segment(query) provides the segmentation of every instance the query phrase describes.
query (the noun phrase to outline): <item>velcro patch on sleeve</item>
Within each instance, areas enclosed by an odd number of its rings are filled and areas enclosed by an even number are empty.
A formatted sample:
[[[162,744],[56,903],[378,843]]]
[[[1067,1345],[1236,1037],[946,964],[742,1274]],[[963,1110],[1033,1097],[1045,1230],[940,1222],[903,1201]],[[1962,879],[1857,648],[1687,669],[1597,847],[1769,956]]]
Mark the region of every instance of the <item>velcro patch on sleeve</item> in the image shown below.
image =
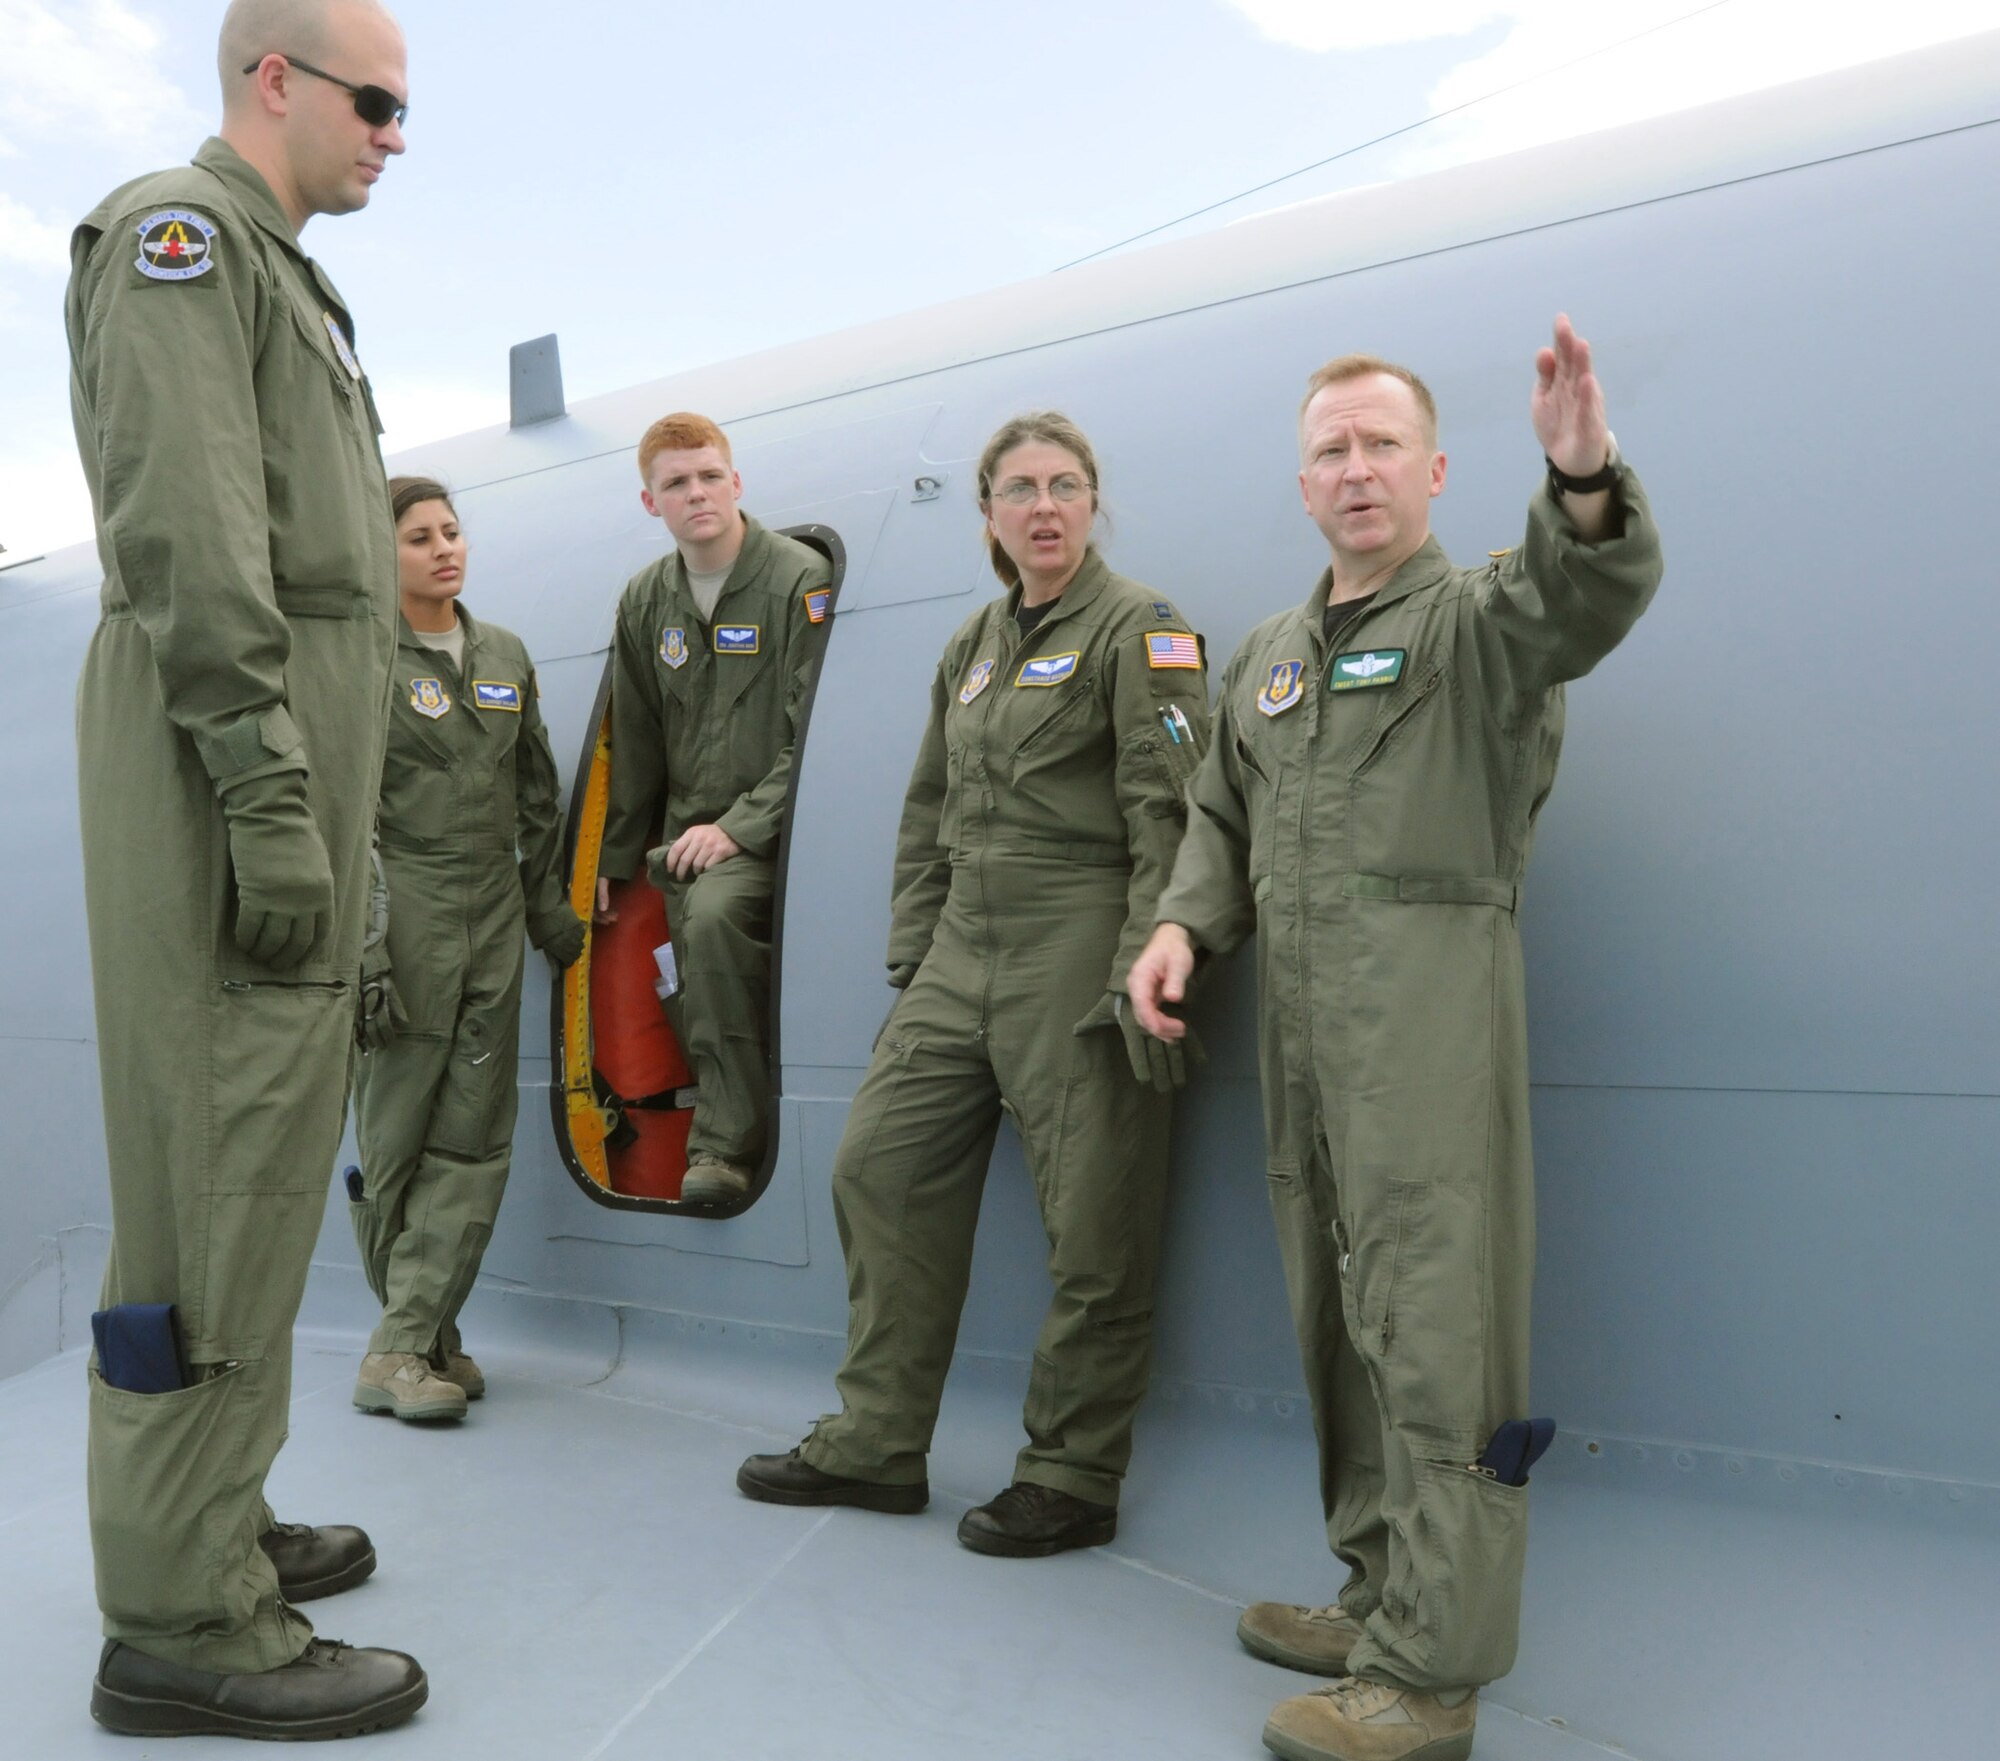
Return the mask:
[[[138,246],[136,268],[150,279],[172,283],[192,282],[213,270],[218,227],[197,211],[170,208],[151,214],[137,224]]]
[[[1202,659],[1197,639],[1191,633],[1151,633],[1146,637],[1149,667],[1156,669],[1174,668],[1201,670]]]

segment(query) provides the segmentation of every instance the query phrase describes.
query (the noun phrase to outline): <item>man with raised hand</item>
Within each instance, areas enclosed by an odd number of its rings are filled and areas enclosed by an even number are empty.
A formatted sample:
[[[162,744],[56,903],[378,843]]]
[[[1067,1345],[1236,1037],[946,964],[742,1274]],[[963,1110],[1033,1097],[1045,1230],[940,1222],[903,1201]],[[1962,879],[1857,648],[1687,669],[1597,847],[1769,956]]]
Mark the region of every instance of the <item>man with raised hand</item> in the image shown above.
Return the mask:
[[[611,785],[597,884],[600,922],[611,917],[609,882],[631,878],[642,864],[665,896],[679,989],[668,1005],[698,1086],[682,1199],[731,1206],[747,1200],[767,1147],[771,1089],[768,1067],[772,914],[781,828],[798,730],[829,612],[831,568],[820,552],[761,525],[740,509],[742,486],[725,433],[705,415],[679,411],[652,424],[638,447],[643,506],[666,526],[676,549],[633,576],[619,602],[614,639]]]
[[[90,1380],[88,1473],[97,1587],[107,1638],[93,1691],[92,1716],[119,1733],[290,1738],[346,1736],[408,1719],[428,1693],[424,1671],[405,1654],[320,1642],[294,1604],[358,1584],[376,1563],[365,1533],[274,1524],[262,1488],[288,1427],[292,1335],[341,1130],[368,892],[369,838],[385,734],[397,575],[375,408],[346,305],[298,240],[312,215],[359,210],[402,142],[407,95],[403,34],[377,0],[233,0],[220,29],[223,125],[192,162],[121,186],[75,230],[66,311],[76,433],[92,494],[104,579],[101,616],[79,678],[77,728],[86,890],[114,1227]]]
[[[1254,629],[1223,677],[1212,742],[1190,793],[1189,829],[1128,988],[1142,1026],[1171,1041],[1187,1030],[1174,1014],[1198,959],[1260,936],[1260,1047],[1271,1198],[1315,1417],[1327,1535],[1349,1578],[1331,1606],[1251,1605],[1237,1634],[1260,1657],[1341,1680],[1277,1706],[1264,1741],[1289,1761],[1460,1761],[1471,1752],[1478,1687],[1506,1673],[1515,1657],[1526,1533],[1525,1450],[1534,1223],[1524,988],[1517,910],[1536,817],[1553,782],[1563,729],[1563,684],[1588,672],[1630,630],[1660,581],[1662,552],[1642,489],[1612,442],[1588,347],[1562,316],[1538,358],[1531,417],[1548,466],[1521,545],[1472,570],[1453,566],[1429,532],[1429,504],[1446,486],[1432,396],[1413,372],[1371,356],[1346,355],[1312,375],[1300,417],[1301,493],[1332,555],[1305,602]]]

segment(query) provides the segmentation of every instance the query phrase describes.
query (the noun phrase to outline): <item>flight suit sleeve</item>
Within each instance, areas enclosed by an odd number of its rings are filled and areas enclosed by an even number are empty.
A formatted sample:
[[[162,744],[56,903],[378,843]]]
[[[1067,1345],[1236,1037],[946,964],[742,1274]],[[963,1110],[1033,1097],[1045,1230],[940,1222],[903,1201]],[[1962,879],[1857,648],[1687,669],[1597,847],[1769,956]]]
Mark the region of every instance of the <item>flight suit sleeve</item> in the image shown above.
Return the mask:
[[[80,227],[72,242],[71,327],[77,390],[92,411],[101,545],[150,644],[165,713],[189,735],[218,792],[256,775],[307,768],[303,744],[286,707],[287,622],[277,607],[271,569],[262,437],[255,390],[256,357],[270,306],[246,237],[218,230],[208,272],[187,281],[151,279],[137,267],[136,215],[122,218],[101,235]]]
[[[892,917],[886,964],[892,969],[920,964],[928,953],[950,888],[949,849],[942,836],[942,817],[948,782],[945,718],[951,679],[957,677],[950,648],[934,677],[930,714],[906,795],[899,828],[892,889]]]
[[[1125,826],[1132,863],[1127,916],[1106,988],[1123,991],[1130,966],[1145,945],[1157,921],[1157,903],[1169,877],[1187,822],[1187,788],[1209,742],[1209,723],[1205,663],[1194,667],[1152,665],[1149,646],[1151,638],[1191,634],[1178,624],[1159,624],[1120,638],[1111,653],[1110,701],[1113,736],[1116,742],[1114,791]]]
[[[1256,908],[1250,874],[1251,829],[1246,786],[1238,752],[1233,707],[1237,670],[1233,662],[1227,672],[1215,714],[1212,739],[1190,785],[1187,829],[1179,844],[1171,878],[1155,905],[1154,921],[1181,924],[1199,948],[1220,954],[1229,952],[1248,938],[1256,926]]]
[[[611,775],[604,833],[598,867],[600,875],[615,880],[627,880],[638,872],[658,822],[666,787],[664,709],[652,658],[658,635],[647,627],[648,599],[635,588],[628,588],[619,608],[614,632],[611,707]]]
[[[522,722],[517,743],[515,778],[519,868],[530,940],[539,949],[554,931],[567,929],[577,918],[569,902],[563,876],[558,774],[549,738],[539,710],[539,690],[534,670],[529,666],[523,688]]]
[[[1589,544],[1579,534],[1546,482],[1531,500],[1523,545],[1495,560],[1475,594],[1478,639],[1486,653],[1522,695],[1584,676],[1626,636],[1650,601],[1663,573],[1662,545],[1643,489],[1631,467],[1621,465],[1613,494],[1619,528],[1603,540]]]
[[[822,625],[813,624],[807,611],[806,593],[830,585],[831,567],[823,563],[792,581],[788,611],[788,670],[783,701],[784,743],[769,771],[725,810],[715,823],[749,854],[769,858],[776,854],[785,802],[788,794],[799,725],[821,653]]]

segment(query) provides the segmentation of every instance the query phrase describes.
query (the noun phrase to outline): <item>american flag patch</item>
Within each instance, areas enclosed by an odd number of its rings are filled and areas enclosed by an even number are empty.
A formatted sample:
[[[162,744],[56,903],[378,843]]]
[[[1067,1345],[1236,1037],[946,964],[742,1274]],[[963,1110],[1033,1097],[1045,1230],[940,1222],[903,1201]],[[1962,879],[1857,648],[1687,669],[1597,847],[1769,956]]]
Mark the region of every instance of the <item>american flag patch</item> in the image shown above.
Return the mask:
[[[1198,643],[1194,635],[1183,633],[1163,633],[1148,635],[1147,640],[1149,666],[1155,669],[1176,668],[1199,670],[1202,664]]]

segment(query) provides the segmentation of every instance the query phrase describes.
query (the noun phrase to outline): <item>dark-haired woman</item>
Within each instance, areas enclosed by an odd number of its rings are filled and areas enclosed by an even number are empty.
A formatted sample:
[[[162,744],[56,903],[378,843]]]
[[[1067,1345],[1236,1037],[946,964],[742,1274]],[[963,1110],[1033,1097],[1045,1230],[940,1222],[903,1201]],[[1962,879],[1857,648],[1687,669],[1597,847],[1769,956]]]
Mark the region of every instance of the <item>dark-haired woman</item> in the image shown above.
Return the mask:
[[[536,678],[524,644],[509,630],[471,618],[459,603],[468,548],[447,491],[430,479],[398,477],[390,483],[397,538],[401,616],[377,835],[386,901],[364,949],[362,1044],[355,1089],[361,1171],[349,1177],[350,1211],[365,1273],[383,1309],[353,1394],[356,1407],[412,1420],[458,1419],[484,1391],[483,1374],[463,1350],[456,1323],[490,1237],[508,1174],[517,1101],[517,1050],[524,928],[535,946],[566,967],[581,953],[585,927],[566,899],[561,871],[556,768],[539,713]]]
[[[1029,1557],[1109,1541],[1151,1355],[1153,1287],[1164,1207],[1171,1094],[1183,1077],[1177,1053],[1140,1032],[1124,1004],[1124,973],[1146,938],[1185,823],[1184,786],[1207,740],[1207,697],[1200,645],[1169,601],[1108,569],[1091,542],[1100,482],[1091,445],[1066,417],[1046,412],[1010,421],[986,446],[977,478],[990,556],[1007,591],[964,625],[945,650],[900,829],[889,952],[890,984],[903,988],[852,1107],[832,1179],[850,1286],[850,1337],[837,1384],[843,1405],[789,1454],[750,1457],[738,1487],[758,1500],[915,1512],[928,1500],[926,1458],[966,1293],[980,1193],[1003,1109],[1017,1123],[1048,1235],[1055,1294],[1033,1357],[1024,1417],[1028,1438],[1007,1489],[962,1519],[958,1539],[978,1552]]]

